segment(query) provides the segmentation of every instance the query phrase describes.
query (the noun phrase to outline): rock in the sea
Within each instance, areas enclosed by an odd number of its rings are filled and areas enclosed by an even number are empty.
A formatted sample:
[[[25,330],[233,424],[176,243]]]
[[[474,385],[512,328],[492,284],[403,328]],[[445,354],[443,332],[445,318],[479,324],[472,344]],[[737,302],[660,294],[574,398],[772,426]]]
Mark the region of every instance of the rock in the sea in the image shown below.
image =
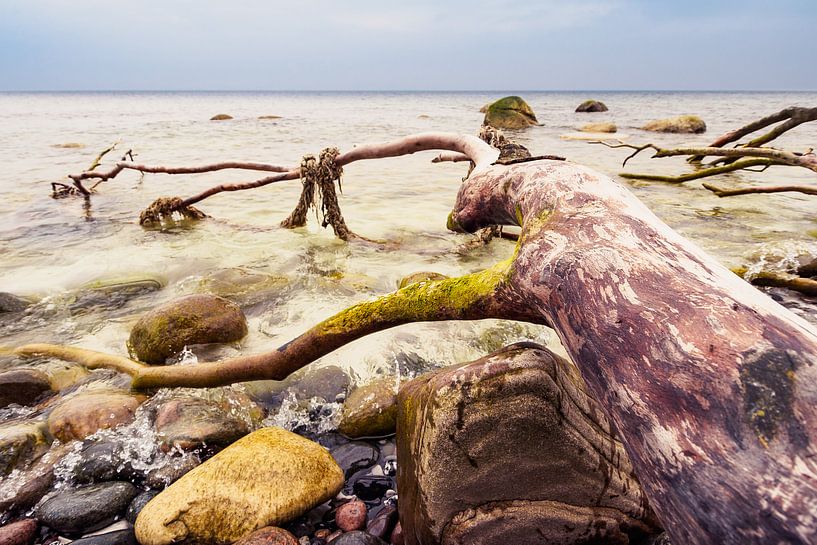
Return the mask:
[[[217,114],[210,118],[211,121],[215,121],[230,120],[234,118],[230,115],[226,114]]]
[[[332,545],[388,545],[385,541],[375,536],[362,531],[354,531],[345,533],[328,543]]]
[[[517,96],[509,96],[498,100],[488,105],[483,122],[483,124],[500,129],[519,129],[538,124],[535,114],[528,104],[521,98]]]
[[[136,489],[131,483],[115,481],[90,485],[80,488],[63,490],[45,501],[37,508],[36,517],[43,524],[65,535],[70,536],[94,531],[105,527],[121,516],[137,493]]]
[[[345,532],[364,529],[367,519],[367,508],[364,502],[357,500],[353,500],[343,504],[337,508],[335,515],[336,526]]]
[[[19,368],[0,373],[0,408],[13,404],[24,405],[33,405],[43,395],[52,391],[51,382],[47,374],[37,369],[25,368]]]
[[[442,280],[448,278],[448,276],[434,272],[423,271],[419,272],[416,272],[402,278],[398,283],[398,288],[403,288],[411,284],[419,282]]]
[[[186,453],[181,457],[172,458],[166,465],[153,469],[146,474],[145,484],[150,487],[156,489],[164,489],[190,471],[201,464],[200,458],[194,454]]]
[[[683,115],[678,117],[656,120],[648,123],[642,127],[643,130],[668,133],[693,133],[698,134],[706,132],[706,124],[700,117],[692,115]]]
[[[588,395],[576,367],[541,346],[520,342],[477,361],[444,368],[408,382],[400,389],[397,430],[399,508],[405,544],[469,543],[475,545],[524,544],[629,543],[660,531],[626,454],[599,404]]]
[[[294,374],[289,382],[290,388],[295,394],[297,398],[302,399],[320,398],[328,402],[334,402],[338,397],[347,393],[351,382],[350,376],[341,368],[335,365],[330,365],[317,368],[308,367],[303,373]]]
[[[617,132],[617,127],[614,123],[604,122],[598,123],[591,123],[583,125],[579,130],[583,132],[600,133],[613,133]]]
[[[88,536],[74,541],[71,544],[84,545],[138,545],[132,527],[125,529]]]
[[[358,471],[371,467],[377,462],[379,455],[378,449],[368,443],[360,441],[354,441],[340,445],[331,450],[331,454],[343,471],[346,479]]]
[[[595,100],[590,99],[583,102],[576,108],[575,112],[580,113],[584,113],[603,112],[608,111],[607,106],[602,102]]]
[[[17,468],[26,466],[46,452],[50,443],[46,437],[44,425],[40,423],[24,422],[26,423],[16,423],[0,427],[0,475],[4,475]]]
[[[296,537],[286,530],[278,527],[270,526],[255,531],[245,536],[236,542],[235,545],[298,545],[299,543]]]
[[[132,329],[128,342],[128,347],[132,356],[144,362],[154,364],[164,364],[167,358],[177,355],[185,346],[210,343],[226,343],[240,340],[247,334],[248,330],[245,316],[239,307],[226,299],[211,295],[199,294],[182,297],[160,306],[144,315]]]
[[[37,521],[33,519],[25,519],[0,527],[0,545],[31,545],[36,535],[38,527]]]
[[[250,432],[249,423],[237,415],[229,413],[229,407],[223,406],[217,402],[195,397],[172,399],[159,407],[156,414],[155,427],[164,449],[178,448],[184,450],[190,450],[206,445],[224,447]]]
[[[119,444],[115,442],[94,442],[83,445],[78,454],[79,459],[73,470],[74,481],[81,483],[102,482],[116,480],[129,480],[139,478],[139,473],[133,467],[130,461]]]
[[[63,442],[79,439],[83,439],[102,429],[110,429],[132,422],[136,410],[146,398],[141,395],[137,395],[122,391],[90,391],[78,394],[63,401],[50,413],[48,420],[48,427],[50,434]]]
[[[264,526],[279,525],[297,517],[336,495],[343,484],[343,473],[327,451],[320,445],[281,428],[264,428],[242,438],[185,475],[162,492],[144,508],[137,519],[135,527],[138,541],[143,545],[165,545],[184,540],[202,545],[231,543]]]
[[[208,274],[198,282],[198,290],[245,304],[253,304],[263,299],[269,299],[279,294],[289,286],[289,279],[285,276],[275,275],[244,268],[231,268],[219,270]]]
[[[27,300],[7,292],[0,292],[0,313],[13,312],[21,312],[31,305],[31,302]]]
[[[125,518],[130,524],[134,524],[139,514],[146,505],[155,497],[159,494],[159,491],[154,489],[148,489],[138,494],[130,503],[126,511]]]
[[[352,391],[344,403],[338,428],[341,433],[351,438],[375,437],[394,434],[397,413],[396,394],[396,384],[394,378],[386,377],[357,388]]]

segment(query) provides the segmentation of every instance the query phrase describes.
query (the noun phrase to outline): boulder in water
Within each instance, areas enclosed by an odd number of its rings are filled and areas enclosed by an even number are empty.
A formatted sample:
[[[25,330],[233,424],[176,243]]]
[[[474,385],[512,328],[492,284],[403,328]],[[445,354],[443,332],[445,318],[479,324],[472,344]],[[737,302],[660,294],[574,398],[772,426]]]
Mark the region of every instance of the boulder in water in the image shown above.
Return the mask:
[[[670,133],[691,133],[698,134],[706,132],[706,124],[700,117],[692,115],[683,115],[681,116],[657,120],[650,122],[643,126],[642,129],[648,131]]]
[[[604,112],[608,111],[607,106],[602,102],[595,100],[590,99],[583,102],[576,108],[575,112],[580,113],[585,113]]]
[[[517,96],[509,96],[498,100],[490,104],[487,108],[483,122],[483,124],[500,129],[519,129],[539,124],[533,111],[527,103],[521,98]]]
[[[217,402],[195,397],[172,399],[157,409],[155,424],[157,434],[165,449],[178,448],[184,450],[191,450],[205,445],[220,447],[226,446],[250,432],[249,423],[240,417],[230,412],[228,406],[223,406]]]
[[[396,383],[394,378],[386,377],[357,388],[352,391],[344,403],[338,427],[339,431],[350,438],[375,437],[394,434],[397,412]]]
[[[50,444],[46,437],[45,428],[42,423],[25,422],[11,424],[0,427],[0,475],[7,474],[16,468],[27,466],[46,452]]]
[[[230,115],[226,114],[217,114],[210,118],[211,121],[216,121],[231,120],[234,118]]]
[[[583,132],[598,133],[613,133],[617,132],[617,127],[614,123],[606,122],[601,122],[599,123],[591,123],[583,125],[579,130]]]
[[[0,313],[4,313],[21,312],[31,305],[31,302],[27,300],[7,292],[0,292]]]

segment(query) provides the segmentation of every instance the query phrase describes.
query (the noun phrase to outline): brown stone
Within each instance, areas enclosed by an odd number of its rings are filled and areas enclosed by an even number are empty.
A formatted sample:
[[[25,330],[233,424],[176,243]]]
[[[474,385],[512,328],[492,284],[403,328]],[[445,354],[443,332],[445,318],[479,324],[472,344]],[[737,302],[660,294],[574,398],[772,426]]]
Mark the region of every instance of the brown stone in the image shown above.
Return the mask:
[[[156,431],[165,448],[179,448],[183,450],[191,450],[206,445],[225,447],[250,432],[248,423],[241,418],[230,413],[228,407],[221,406],[216,402],[196,397],[171,399],[157,410],[155,424]]]
[[[298,541],[296,537],[288,531],[281,528],[269,526],[257,530],[239,539],[234,545],[298,545]]]
[[[373,381],[352,391],[344,403],[338,428],[340,432],[351,438],[371,437],[388,435],[394,433],[397,411],[396,402],[395,379],[389,377]]]
[[[346,532],[363,529],[366,523],[367,515],[367,509],[364,502],[358,500],[354,500],[343,504],[337,508],[335,518],[337,526],[342,530]]]
[[[549,543],[565,545],[577,543],[622,543],[660,531],[622,446],[600,406],[587,393],[575,366],[541,346],[520,342],[477,361],[441,369],[403,384],[398,396],[398,481],[400,517],[406,545],[464,543],[477,545]]]
[[[401,523],[398,521],[390,536],[390,543],[393,545],[404,545],[404,538]]]
[[[38,526],[36,520],[32,519],[25,519],[0,527],[0,545],[30,545],[34,540]]]
[[[123,391],[97,391],[95,392],[81,393],[62,402],[50,413],[48,420],[48,429],[53,436],[63,442],[84,438],[102,429],[110,429],[132,422],[136,410],[145,399],[144,396],[131,394]]]
[[[229,120],[233,119],[233,117],[227,114],[217,114],[210,118],[211,121],[216,121]]]
[[[21,368],[0,373],[0,408],[13,404],[24,405],[31,405],[46,392],[51,392],[51,383],[48,376],[40,370],[28,368]]]

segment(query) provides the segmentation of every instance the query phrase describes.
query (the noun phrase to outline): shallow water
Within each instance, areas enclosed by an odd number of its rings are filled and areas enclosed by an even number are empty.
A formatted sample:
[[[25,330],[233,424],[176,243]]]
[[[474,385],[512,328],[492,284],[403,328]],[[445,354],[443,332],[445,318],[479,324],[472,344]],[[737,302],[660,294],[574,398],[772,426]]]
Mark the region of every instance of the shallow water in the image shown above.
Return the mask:
[[[196,288],[201,277],[232,267],[286,277],[286,285],[270,299],[246,307],[251,333],[240,344],[210,353],[206,357],[271,349],[349,304],[393,290],[399,278],[420,269],[455,275],[478,270],[509,255],[513,245],[502,240],[464,256],[451,251],[467,237],[446,232],[445,221],[466,168],[461,164],[430,164],[433,153],[350,165],[345,172],[341,205],[351,229],[367,237],[397,242],[390,251],[337,241],[311,217],[308,228],[291,231],[277,227],[296,202],[300,184],[291,181],[247,192],[221,194],[202,203],[200,208],[213,217],[192,227],[167,231],[144,230],[135,222],[140,210],[160,195],[188,196],[217,183],[247,181],[262,176],[247,172],[178,176],[123,174],[102,186],[88,208],[80,198],[52,200],[49,183],[85,169],[101,149],[121,140],[120,150],[133,149],[140,163],[186,165],[223,160],[248,160],[294,165],[304,153],[316,153],[328,145],[347,150],[356,144],[393,139],[411,133],[433,130],[475,133],[481,121],[480,106],[506,93],[34,93],[0,95],[0,290],[41,300],[19,320],[0,322],[0,345],[12,346],[26,342],[68,343],[124,354],[129,328],[142,311]],[[706,144],[720,133],[790,105],[815,105],[817,93],[523,93],[543,125],[510,135],[536,154],[560,154],[615,177],[627,152],[558,137],[589,121],[614,121],[632,143],[655,142],[662,145]],[[623,181],[663,219],[729,266],[756,263],[763,255],[787,258],[800,252],[817,253],[817,221],[814,197],[791,194],[719,199],[695,182],[679,185]],[[535,336],[541,342],[556,343],[553,334],[541,328],[499,328],[494,322],[474,324],[414,324],[363,339],[322,359],[346,368],[358,379],[395,369],[395,354],[412,353],[437,365],[476,358],[494,344]],[[77,305],[75,292],[88,281],[135,276],[159,277],[166,287],[113,304]],[[709,125],[706,135],[657,135],[634,128],[652,119],[688,113],[699,114]],[[809,183],[814,173],[779,167],[761,174],[745,173],[722,177],[722,183]],[[649,159],[646,153],[629,164],[626,170],[670,174],[689,169],[682,159]],[[801,150],[817,144],[817,127],[800,127],[780,140],[778,146]],[[609,104],[610,113],[574,114],[575,105],[591,96]],[[787,302],[814,321],[817,311],[809,300],[785,295]],[[235,119],[212,123],[210,116],[227,112]],[[258,116],[281,115],[277,120],[258,120]],[[0,366],[17,364],[7,357]],[[70,142],[83,147],[57,147]]]

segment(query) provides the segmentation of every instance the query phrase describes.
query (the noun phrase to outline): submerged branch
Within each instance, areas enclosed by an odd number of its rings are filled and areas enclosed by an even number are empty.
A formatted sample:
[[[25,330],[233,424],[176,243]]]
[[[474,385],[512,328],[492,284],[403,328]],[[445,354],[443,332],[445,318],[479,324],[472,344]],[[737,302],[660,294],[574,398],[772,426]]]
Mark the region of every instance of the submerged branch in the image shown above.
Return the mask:
[[[704,183],[703,187],[713,192],[719,197],[726,197],[739,195],[752,194],[777,193],[786,192],[797,192],[810,195],[817,195],[817,186],[807,186],[785,185],[771,186],[747,187],[730,189],[717,186],[713,184]]]

